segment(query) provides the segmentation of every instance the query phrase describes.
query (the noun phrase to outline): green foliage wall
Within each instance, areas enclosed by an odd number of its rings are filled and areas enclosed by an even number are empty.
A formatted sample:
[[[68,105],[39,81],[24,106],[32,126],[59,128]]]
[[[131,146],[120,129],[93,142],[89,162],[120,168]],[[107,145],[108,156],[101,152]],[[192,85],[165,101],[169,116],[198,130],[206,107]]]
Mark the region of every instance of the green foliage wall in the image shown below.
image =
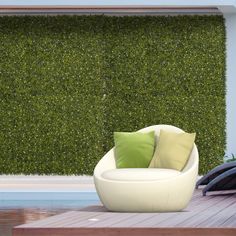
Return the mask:
[[[112,131],[133,131],[150,125],[163,123],[175,125],[189,132],[197,131],[197,143],[200,154],[200,172],[203,173],[221,162],[224,154],[225,143],[225,29],[223,17],[219,16],[136,17],[76,16],[59,16],[55,17],[0,17],[0,169],[0,173],[51,174],[91,174],[96,163],[113,144]]]

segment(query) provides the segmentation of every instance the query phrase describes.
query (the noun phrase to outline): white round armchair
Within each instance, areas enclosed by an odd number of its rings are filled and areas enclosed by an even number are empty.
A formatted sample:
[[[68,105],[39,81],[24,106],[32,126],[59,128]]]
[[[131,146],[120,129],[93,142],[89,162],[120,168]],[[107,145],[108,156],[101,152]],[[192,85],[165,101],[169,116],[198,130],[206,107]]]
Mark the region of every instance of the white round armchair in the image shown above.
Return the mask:
[[[170,169],[150,168],[131,168],[117,169],[116,167],[113,148],[101,159],[95,168],[94,173],[94,180],[97,192],[101,201],[107,209],[111,211],[128,212],[162,212],[179,211],[185,208],[191,199],[195,187],[198,171],[198,151],[195,143],[189,159],[182,172]],[[158,140],[159,133],[161,129],[163,130],[180,133],[184,131],[176,127],[168,125],[155,125],[140,130],[137,132],[149,132],[153,130],[155,131],[156,141]]]

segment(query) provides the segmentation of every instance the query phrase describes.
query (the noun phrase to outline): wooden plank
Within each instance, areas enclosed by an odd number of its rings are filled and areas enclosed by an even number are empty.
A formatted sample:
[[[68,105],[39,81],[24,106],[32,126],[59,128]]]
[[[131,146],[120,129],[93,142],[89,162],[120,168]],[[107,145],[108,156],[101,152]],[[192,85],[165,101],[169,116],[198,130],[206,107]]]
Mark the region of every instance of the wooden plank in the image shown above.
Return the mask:
[[[216,214],[221,211],[229,205],[236,201],[234,197],[229,197],[227,198],[222,200],[213,205],[210,209],[211,210],[207,209],[203,211],[199,212],[200,213],[194,216],[196,217],[191,217],[188,219],[178,224],[173,225],[175,226],[189,227],[197,227],[199,224],[199,227],[201,227],[201,223],[208,219],[212,217]]]
[[[151,218],[146,220],[144,220],[141,222],[135,223],[132,225],[130,226],[135,227],[154,227],[158,225],[160,225],[161,222],[165,222],[165,220],[168,224],[170,218],[171,220],[172,218],[176,219],[179,215],[185,214],[183,213],[191,212],[192,214],[196,214],[196,211],[202,211],[203,209],[207,209],[213,205],[214,205],[216,201],[211,200],[211,197],[205,198],[205,202],[203,199],[204,199],[202,196],[201,201],[203,203],[199,204],[195,204],[195,203],[187,208],[187,210],[180,212],[158,213],[160,214],[155,215]]]
[[[18,228],[13,230],[13,236],[72,236],[119,236],[142,236],[146,235],[151,236],[198,236],[235,236],[236,230],[230,228],[226,229],[220,228],[68,228],[60,228],[62,229],[49,228],[45,231],[44,229],[37,229],[33,228],[26,231]]]
[[[107,227],[109,226],[109,222],[119,220],[124,219],[130,216],[129,213],[124,213],[110,212],[106,212],[108,213],[103,213],[95,218],[95,221],[90,220],[90,221],[87,220],[74,222],[70,224],[64,226],[67,227]]]
[[[236,219],[233,221],[229,219],[231,218],[232,219],[235,214],[236,216],[236,202],[234,201],[230,204],[224,209],[220,211],[216,214],[212,216],[207,220],[205,220],[198,225],[200,227],[221,227],[221,225],[225,223],[226,228],[228,223],[231,227],[236,227]],[[230,221],[235,223],[232,225],[230,225],[229,223]]]
[[[127,220],[128,219],[134,219],[132,218],[138,215],[138,213],[120,213],[115,217],[109,217],[109,216],[105,218],[105,214],[103,219],[99,218],[99,221],[89,225],[88,227],[113,227],[112,225],[116,223],[122,222]]]
[[[69,217],[66,219],[60,219],[56,222],[43,225],[43,227],[49,227],[47,226],[54,227],[61,227],[61,226],[65,227],[66,225],[70,225],[74,223],[72,222],[79,222],[88,221],[88,219],[95,217],[96,217],[102,214],[101,212],[76,212],[73,216]]]
[[[188,220],[193,218],[195,219],[200,213],[203,217],[203,212],[207,211],[218,204],[219,204],[229,197],[227,196],[225,196],[221,198],[221,199],[209,197],[208,200],[209,201],[204,201],[204,196],[202,199],[201,204],[200,204],[189,209],[189,211],[185,211],[181,213],[183,214],[177,214],[173,217],[167,219],[169,220],[158,222],[154,225],[158,225],[158,227],[172,227],[176,226],[183,227],[187,227],[190,225],[184,223],[190,221]]]
[[[135,222],[137,224],[142,223],[140,222],[146,221],[151,218],[158,214],[159,213],[140,213],[136,215],[131,218],[127,219],[117,222],[112,223],[111,226],[114,227],[131,227],[134,223]]]
[[[227,227],[236,228],[236,214],[235,214],[232,216],[226,221],[222,224],[221,223],[221,227]]]
[[[40,227],[46,224],[51,223],[58,222],[56,221],[66,219],[72,215],[75,215],[73,214],[77,211],[71,211],[61,214],[49,217],[44,219],[29,223],[18,226],[16,226],[16,228],[19,227]]]
[[[87,217],[85,217],[85,218],[81,220],[77,219],[75,219],[72,221],[63,223],[63,227],[67,228],[80,227],[86,227],[94,222],[97,218],[102,216],[103,215],[105,214],[102,212],[100,212],[100,213],[93,216]]]

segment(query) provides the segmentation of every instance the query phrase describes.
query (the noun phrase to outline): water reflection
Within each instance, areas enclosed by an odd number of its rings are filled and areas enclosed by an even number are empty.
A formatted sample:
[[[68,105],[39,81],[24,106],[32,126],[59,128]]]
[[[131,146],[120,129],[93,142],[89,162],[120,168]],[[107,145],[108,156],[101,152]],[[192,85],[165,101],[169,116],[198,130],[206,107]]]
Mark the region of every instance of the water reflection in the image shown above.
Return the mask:
[[[16,202],[18,201],[7,201],[3,203],[0,202],[0,236],[11,236],[12,234],[11,232],[13,227],[21,224],[28,223],[51,216],[65,212],[71,210],[76,210],[80,209],[85,206],[90,205],[96,204],[99,202],[97,201],[84,202],[78,201],[49,201],[51,202],[45,201],[25,201],[27,202],[22,201]]]

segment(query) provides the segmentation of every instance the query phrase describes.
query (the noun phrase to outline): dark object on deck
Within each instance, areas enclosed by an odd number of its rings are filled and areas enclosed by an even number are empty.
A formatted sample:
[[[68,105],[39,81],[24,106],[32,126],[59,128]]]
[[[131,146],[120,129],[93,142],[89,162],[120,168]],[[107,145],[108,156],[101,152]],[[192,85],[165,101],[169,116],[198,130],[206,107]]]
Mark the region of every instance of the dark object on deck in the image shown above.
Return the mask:
[[[205,196],[207,192],[213,191],[232,190],[236,190],[236,161],[232,161],[234,162],[225,163],[216,167],[209,172],[199,180],[197,181],[196,188],[197,188],[202,185],[206,185],[202,191],[203,195],[204,196]]]
[[[206,187],[202,190],[203,196],[206,196],[206,192],[213,191],[231,190],[236,190],[236,167],[225,172],[218,176],[209,183],[208,183]]]
[[[236,167],[236,161],[232,161],[234,162],[225,163],[216,167],[210,171],[204,176],[199,180],[197,181],[196,188],[198,188],[198,186],[202,185],[206,185],[208,184],[217,177],[221,175],[223,173],[231,169]]]

